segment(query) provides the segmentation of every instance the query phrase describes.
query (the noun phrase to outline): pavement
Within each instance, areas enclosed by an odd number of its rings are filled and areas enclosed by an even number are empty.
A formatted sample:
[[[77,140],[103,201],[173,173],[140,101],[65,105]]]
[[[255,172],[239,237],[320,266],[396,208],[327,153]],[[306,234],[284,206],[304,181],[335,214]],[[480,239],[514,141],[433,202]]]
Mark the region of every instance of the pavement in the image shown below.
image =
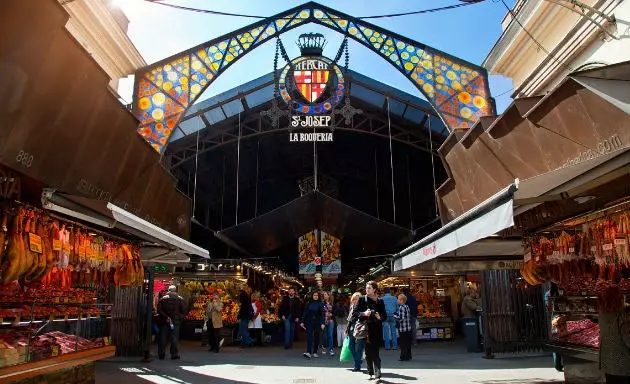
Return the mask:
[[[308,360],[303,357],[303,344],[297,343],[293,349],[285,350],[280,346],[268,346],[243,349],[236,347],[225,347],[219,354],[209,352],[197,343],[185,342],[180,346],[181,360],[154,360],[148,363],[142,363],[137,359],[100,361],[96,365],[96,384],[109,384],[138,383],[177,384],[208,383],[215,384],[304,384],[369,383],[367,374],[350,372],[350,363],[340,364],[338,354],[333,357],[321,357]],[[399,352],[381,350],[383,373],[382,383],[497,384],[549,384],[564,383],[563,374],[554,370],[551,357],[546,355],[523,356],[513,355],[498,356],[491,360],[483,359],[480,354],[466,352],[464,345],[459,341],[424,342],[412,350],[413,360],[409,362],[398,362]]]

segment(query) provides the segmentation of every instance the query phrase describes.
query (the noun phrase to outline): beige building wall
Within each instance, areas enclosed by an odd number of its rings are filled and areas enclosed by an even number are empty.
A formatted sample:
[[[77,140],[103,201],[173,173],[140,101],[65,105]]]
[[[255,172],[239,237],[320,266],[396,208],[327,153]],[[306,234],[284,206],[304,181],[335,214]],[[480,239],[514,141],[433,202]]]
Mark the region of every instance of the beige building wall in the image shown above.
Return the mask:
[[[109,85],[113,90],[117,90],[119,80],[133,74],[135,70],[146,65],[146,63],[127,35],[129,21],[121,9],[111,0],[58,0],[69,14],[70,18],[66,26],[71,35],[75,38],[103,69],[111,79]]]
[[[515,6],[513,10],[517,20],[513,18],[511,13],[507,13],[502,22],[503,33],[484,61],[483,66],[492,74],[501,75],[512,78],[514,86],[513,97],[530,96],[543,94],[551,90],[571,72],[593,66],[608,65],[630,60],[630,0],[582,0],[582,4],[592,7],[602,14],[572,5],[569,0],[520,0]],[[612,22],[606,18],[615,18]]]

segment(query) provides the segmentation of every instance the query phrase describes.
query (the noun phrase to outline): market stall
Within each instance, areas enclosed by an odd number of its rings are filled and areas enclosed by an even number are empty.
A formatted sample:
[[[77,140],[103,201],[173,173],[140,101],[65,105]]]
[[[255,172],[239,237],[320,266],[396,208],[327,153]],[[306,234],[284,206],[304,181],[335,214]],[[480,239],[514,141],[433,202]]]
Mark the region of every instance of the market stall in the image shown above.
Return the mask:
[[[551,322],[551,337],[548,347],[553,351],[564,357],[565,362],[575,359],[592,361],[597,367],[600,363],[600,336],[599,327],[600,305],[609,305],[602,293],[610,287],[618,287],[625,295],[625,303],[619,306],[627,308],[628,296],[630,292],[630,257],[629,234],[630,201],[626,200],[603,209],[556,223],[548,228],[525,238],[526,249],[525,262],[521,272],[523,279],[532,285],[550,282],[554,284],[553,289],[549,293],[548,305]]]
[[[25,371],[46,365],[48,360],[63,357],[65,362],[73,359],[72,355],[80,353],[81,359],[97,356],[113,355],[114,350],[110,345],[119,343],[124,344],[125,330],[116,324],[127,315],[114,308],[120,289],[139,287],[143,284],[144,274],[139,245],[48,213],[38,208],[10,201],[1,201],[0,206],[0,353],[0,382],[2,377],[14,379],[16,370],[12,366],[19,366],[19,371]],[[139,309],[136,301],[135,312]]]
[[[455,336],[455,324],[454,319],[458,319],[458,304],[461,300],[459,276],[415,276],[411,278],[387,277],[379,282],[379,286],[383,288],[390,288],[394,294],[405,288],[409,288],[412,295],[416,298],[418,314],[416,321],[416,340],[424,341],[452,340]]]

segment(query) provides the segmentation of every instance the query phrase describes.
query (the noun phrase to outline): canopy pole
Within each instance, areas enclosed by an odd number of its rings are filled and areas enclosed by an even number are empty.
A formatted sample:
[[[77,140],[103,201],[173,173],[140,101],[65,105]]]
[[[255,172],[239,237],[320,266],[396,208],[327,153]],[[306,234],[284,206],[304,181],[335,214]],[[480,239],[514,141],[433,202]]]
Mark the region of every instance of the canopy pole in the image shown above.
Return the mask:
[[[240,153],[241,131],[241,114],[239,110],[238,119],[238,130],[237,153],[237,163],[236,186],[236,197],[235,220],[235,225],[238,225],[238,221],[239,199],[239,182],[240,160]]]
[[[396,210],[395,197],[394,174],[393,158],[392,139],[391,129],[390,110],[390,100],[387,96],[387,116],[388,120],[389,138],[390,161],[391,175],[392,196],[393,212],[393,223],[396,224]]]
[[[408,191],[409,205],[410,229],[413,230],[414,224],[413,220],[412,207],[412,197],[410,179],[410,166],[409,155],[408,153],[406,157],[407,163],[407,173]]]
[[[377,152],[375,147],[374,152],[375,172],[375,184],[376,196],[376,200],[377,218],[381,219],[380,218],[380,207],[379,200],[378,175],[378,171]]]
[[[255,217],[257,217],[258,207],[258,202],[259,172],[259,163],[260,143],[260,139],[258,139],[257,143],[256,172],[256,178],[255,199]]]
[[[314,171],[314,190],[318,192],[318,162],[316,141],[313,141],[313,151]],[[315,127],[313,127],[314,133],[316,132]]]
[[[198,171],[198,162],[199,148],[199,144],[200,124],[201,120],[199,118],[198,123],[196,139],[195,165],[194,181],[193,196],[192,216],[192,220],[196,219],[195,218],[196,204],[197,179]]]
[[[225,155],[223,155],[222,174],[222,178],[221,199],[221,212],[220,223],[221,231],[223,228],[224,206],[224,202],[225,182],[225,170],[226,164],[225,159]]]
[[[437,198],[435,170],[434,159],[433,145],[432,136],[431,121],[430,116],[427,122],[428,122],[429,135],[430,147],[430,151],[432,170],[432,176],[434,196],[435,212],[436,218],[439,214],[438,209],[438,202]]]

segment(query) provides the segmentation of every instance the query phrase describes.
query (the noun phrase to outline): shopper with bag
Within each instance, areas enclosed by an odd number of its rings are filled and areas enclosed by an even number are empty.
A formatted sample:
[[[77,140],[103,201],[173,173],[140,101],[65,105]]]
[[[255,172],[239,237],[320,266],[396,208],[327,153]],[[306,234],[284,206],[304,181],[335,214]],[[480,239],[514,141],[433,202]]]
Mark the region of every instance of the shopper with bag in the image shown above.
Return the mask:
[[[350,299],[350,312],[347,320],[348,322],[346,330],[346,334],[348,342],[348,348],[352,356],[354,363],[353,372],[360,372],[362,363],[365,338],[356,338],[354,334],[356,324],[359,319],[359,314],[357,307],[358,302],[361,295],[359,292],[355,292]],[[342,354],[343,356],[343,349]]]
[[[368,373],[371,379],[381,380],[381,361],[379,353],[379,349],[383,343],[383,330],[382,325],[383,321],[387,320],[387,316],[383,300],[378,297],[378,284],[374,281],[369,281],[366,285],[366,295],[359,298],[357,305],[358,319],[355,325],[354,334],[355,338],[365,338],[365,352]]]
[[[219,352],[223,344],[224,340],[221,336],[221,330],[223,326],[222,319],[223,302],[220,300],[220,296],[216,293],[212,296],[212,301],[208,305],[206,313],[208,320],[206,323],[207,330],[209,337],[210,351]]]
[[[158,356],[161,361],[165,358],[165,348],[170,338],[170,349],[171,359],[180,359],[178,348],[180,326],[186,314],[184,299],[178,295],[176,286],[172,285],[168,289],[168,294],[161,298],[158,303],[158,313],[161,318],[160,335],[158,345]]]

